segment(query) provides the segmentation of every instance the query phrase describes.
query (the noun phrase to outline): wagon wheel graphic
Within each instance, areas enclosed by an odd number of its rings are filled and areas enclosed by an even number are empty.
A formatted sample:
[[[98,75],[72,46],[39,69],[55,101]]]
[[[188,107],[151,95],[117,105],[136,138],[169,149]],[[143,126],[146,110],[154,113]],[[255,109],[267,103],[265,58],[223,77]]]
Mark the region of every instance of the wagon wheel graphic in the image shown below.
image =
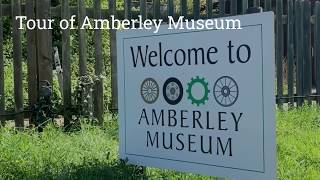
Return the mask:
[[[157,99],[159,95],[159,87],[157,83],[154,79],[150,78],[148,78],[144,80],[141,85],[140,91],[142,99],[147,103],[150,104],[154,103]]]
[[[214,88],[214,95],[216,102],[220,105],[224,107],[228,107],[231,106],[237,101],[239,93],[238,85],[234,79],[228,76],[222,76],[224,77],[220,77],[215,83]]]

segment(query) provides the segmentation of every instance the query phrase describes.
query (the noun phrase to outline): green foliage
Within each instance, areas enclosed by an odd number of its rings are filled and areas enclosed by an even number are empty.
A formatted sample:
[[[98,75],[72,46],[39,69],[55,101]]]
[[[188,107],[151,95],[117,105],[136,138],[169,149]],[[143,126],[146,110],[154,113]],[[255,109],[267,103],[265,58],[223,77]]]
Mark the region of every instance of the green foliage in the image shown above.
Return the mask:
[[[278,154],[278,177],[284,180],[288,179],[297,180],[307,179],[308,180],[315,180],[320,179],[320,109],[317,107],[311,108],[307,106],[302,108],[289,111],[277,112],[277,132]]]
[[[103,78],[104,84],[104,96],[105,108],[108,108],[108,106],[111,102],[111,71],[110,48],[110,43],[109,32],[106,30],[102,32],[103,34],[102,42],[103,44],[102,50],[104,65],[104,72],[101,76],[105,78]],[[79,72],[79,46],[78,35],[77,31],[72,31],[71,34],[71,61],[72,83],[73,91],[75,91],[76,86],[78,78],[80,77]],[[94,36],[94,31],[86,31],[87,43],[87,61],[88,75],[95,76],[95,74],[94,65],[95,61]]]
[[[0,129],[0,179],[72,179],[76,178],[85,179],[97,177],[110,177],[133,176],[134,168],[130,167],[126,167],[124,163],[118,161],[117,154],[117,140],[113,135],[116,127],[114,124],[109,124],[111,128],[102,129],[97,127],[87,125],[83,125],[80,131],[70,134],[64,133],[61,129],[57,129],[53,126],[49,126],[40,134],[33,131],[17,132],[9,128]]]
[[[5,88],[6,110],[14,110],[14,72],[12,52],[13,46],[12,42],[12,38],[8,33],[4,41],[4,49],[5,71]],[[104,86],[104,96],[105,108],[108,109],[108,106],[111,102],[111,69],[110,52],[109,37],[109,33],[106,29],[103,33],[102,43],[103,43],[102,51],[104,64],[104,73],[99,76],[103,76]],[[72,92],[76,91],[76,86],[79,76],[79,50],[78,31],[72,29],[70,39],[71,64],[72,80]],[[94,40],[93,39],[94,35],[94,31],[90,30],[86,31],[87,43],[87,61],[88,75],[94,76],[95,74],[94,68],[95,58]],[[21,32],[25,35],[22,36],[22,50],[23,54],[22,55],[23,61],[22,65],[23,75],[23,90],[24,101],[25,107],[27,107],[28,99],[28,95],[27,68],[27,64],[26,60],[27,58],[26,43],[26,39],[25,32]],[[59,87],[57,76],[53,76],[53,103],[58,106],[59,104],[62,105],[62,98]],[[53,45],[59,47],[60,61],[62,52],[61,47],[61,31],[59,28],[55,28],[54,32]],[[10,24],[8,21],[8,27]]]
[[[13,110],[15,109],[14,102],[14,71],[13,62],[6,62],[5,65],[4,78],[5,76],[5,95],[6,109],[9,110]],[[25,62],[22,63],[23,69],[23,81],[24,89],[23,87],[24,100],[24,104],[26,107],[28,102],[27,93],[27,75],[26,77],[27,71],[27,67]]]
[[[0,129],[0,179],[142,179],[141,175],[137,175],[138,168],[134,166],[128,165],[124,162],[118,160],[119,155],[118,148],[119,143],[118,132],[117,117],[109,115],[105,117],[105,126],[101,128],[83,123],[81,130],[68,134],[52,126],[47,126],[43,133],[38,133],[34,131],[17,132],[7,127]],[[299,109],[295,109],[291,111],[277,111],[277,118],[278,180],[316,180],[320,179],[320,109],[316,107],[304,107]],[[216,179],[209,177],[154,168],[147,168],[146,176],[152,179]]]

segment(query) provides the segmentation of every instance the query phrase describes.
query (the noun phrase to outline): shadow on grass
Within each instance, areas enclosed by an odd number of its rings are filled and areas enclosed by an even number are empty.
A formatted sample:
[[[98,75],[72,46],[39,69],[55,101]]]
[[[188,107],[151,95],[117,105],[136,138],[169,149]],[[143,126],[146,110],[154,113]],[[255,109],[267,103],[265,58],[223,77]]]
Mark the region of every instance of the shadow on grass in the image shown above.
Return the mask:
[[[84,180],[91,179],[97,179],[128,180],[126,179],[133,180],[146,180],[150,178],[143,174],[143,168],[138,166],[128,165],[124,161],[118,162],[106,163],[95,161],[91,161],[85,163],[81,165],[74,165],[72,164],[58,172],[54,168],[49,165],[43,171],[38,173],[34,173],[30,174],[22,170],[18,171],[20,170],[17,169],[8,174],[4,176],[0,174],[0,179],[27,179],[38,180],[59,179],[59,180],[70,179]]]

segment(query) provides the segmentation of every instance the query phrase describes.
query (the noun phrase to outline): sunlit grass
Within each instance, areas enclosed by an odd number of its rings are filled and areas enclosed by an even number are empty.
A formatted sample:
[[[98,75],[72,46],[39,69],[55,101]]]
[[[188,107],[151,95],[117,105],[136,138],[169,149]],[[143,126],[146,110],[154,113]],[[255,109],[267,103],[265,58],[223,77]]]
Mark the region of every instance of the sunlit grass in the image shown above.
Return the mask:
[[[17,132],[9,128],[2,128],[0,131],[0,179],[95,179],[99,178],[104,179],[126,179],[130,178],[135,179],[142,177],[138,175],[136,167],[128,166],[118,160],[118,127],[116,117],[106,116],[106,122],[104,127],[96,127],[89,125],[83,125],[82,130],[71,133],[66,133],[52,126],[48,126],[44,133],[40,134],[34,131]],[[320,179],[320,109],[316,107],[305,107],[288,111],[277,111],[277,123],[278,179],[283,180],[316,180]],[[146,176],[152,179],[209,179],[211,178],[192,174],[180,173],[173,171],[148,168]]]

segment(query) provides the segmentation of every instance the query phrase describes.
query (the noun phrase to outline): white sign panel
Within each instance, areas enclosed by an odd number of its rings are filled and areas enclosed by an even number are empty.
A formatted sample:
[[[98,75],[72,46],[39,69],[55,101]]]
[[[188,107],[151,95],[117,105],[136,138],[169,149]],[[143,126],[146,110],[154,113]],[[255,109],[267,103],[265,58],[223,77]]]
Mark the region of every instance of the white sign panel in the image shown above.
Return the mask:
[[[130,30],[117,33],[118,80],[119,96],[120,128],[120,154],[122,159],[128,159],[131,164],[172,169],[206,175],[246,180],[250,179],[269,180],[276,179],[275,116],[274,71],[274,17],[272,12],[233,17],[241,21],[241,30],[169,30],[167,25],[162,26],[157,34],[147,30]]]

